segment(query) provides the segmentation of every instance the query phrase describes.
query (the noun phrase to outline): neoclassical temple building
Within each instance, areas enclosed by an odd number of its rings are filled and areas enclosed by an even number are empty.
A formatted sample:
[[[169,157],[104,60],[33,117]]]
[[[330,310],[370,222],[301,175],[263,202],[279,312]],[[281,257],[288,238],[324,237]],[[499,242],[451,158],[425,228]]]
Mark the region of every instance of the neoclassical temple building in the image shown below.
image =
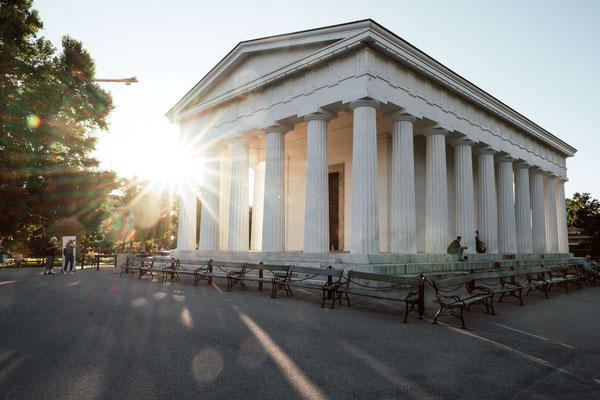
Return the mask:
[[[213,257],[236,255],[253,259],[328,260],[335,254],[339,262],[388,262],[431,259],[430,255],[443,255],[450,241],[460,234],[468,253],[474,253],[476,231],[487,246],[489,257],[568,253],[564,184],[567,180],[566,159],[576,152],[574,148],[370,19],[356,22],[241,42],[232,50],[167,113],[168,119],[181,127],[181,139],[200,153],[205,162],[202,188],[186,187],[181,192],[177,253]],[[195,229],[198,212],[202,214],[199,232]],[[251,221],[248,206],[253,199]],[[201,200],[201,210],[196,208],[198,196]]]

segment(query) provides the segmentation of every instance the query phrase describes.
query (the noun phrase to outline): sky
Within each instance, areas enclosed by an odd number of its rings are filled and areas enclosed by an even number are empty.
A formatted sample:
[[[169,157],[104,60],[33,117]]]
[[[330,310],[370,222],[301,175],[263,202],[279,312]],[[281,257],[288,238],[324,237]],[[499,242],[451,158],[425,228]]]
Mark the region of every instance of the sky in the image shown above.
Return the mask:
[[[122,176],[150,176],[165,179],[172,173],[168,166],[177,150],[178,128],[167,120],[165,113],[180,99],[240,41],[370,18],[374,20],[577,149],[576,156],[567,160],[569,182],[565,185],[567,198],[575,192],[587,192],[600,199],[600,182],[593,171],[600,171],[600,140],[598,118],[600,106],[600,1],[498,0],[357,1],[353,0],[254,1],[106,0],[34,0],[34,8],[38,10],[45,27],[42,33],[58,47],[62,36],[69,35],[81,41],[95,60],[97,78],[120,78],[136,76],[140,82],[129,86],[118,83],[101,83],[112,94],[116,108],[109,118],[110,130],[100,132],[96,155],[104,168],[113,169]]]

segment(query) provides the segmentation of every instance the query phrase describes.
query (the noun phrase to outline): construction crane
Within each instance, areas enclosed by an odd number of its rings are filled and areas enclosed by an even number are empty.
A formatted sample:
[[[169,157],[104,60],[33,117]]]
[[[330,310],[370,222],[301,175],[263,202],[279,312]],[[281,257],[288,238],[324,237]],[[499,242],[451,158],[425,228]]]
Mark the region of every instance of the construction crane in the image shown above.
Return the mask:
[[[96,82],[123,82],[127,85],[131,85],[131,83],[138,83],[138,81],[136,77],[134,76],[130,78],[116,79],[95,79]]]

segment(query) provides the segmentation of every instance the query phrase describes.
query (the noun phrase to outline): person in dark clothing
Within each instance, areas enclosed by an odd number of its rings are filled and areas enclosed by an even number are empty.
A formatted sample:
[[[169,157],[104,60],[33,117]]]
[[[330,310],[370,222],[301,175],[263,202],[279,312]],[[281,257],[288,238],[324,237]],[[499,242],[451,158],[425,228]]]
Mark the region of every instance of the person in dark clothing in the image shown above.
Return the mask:
[[[455,240],[448,246],[447,251],[448,254],[457,254],[458,256],[458,260],[460,261],[464,261],[463,258],[463,251],[468,248],[465,246],[461,246],[460,242],[462,238],[460,237],[462,236],[457,236],[456,240]]]
[[[476,243],[476,252],[479,253],[484,253],[488,250],[487,249],[484,243],[480,240],[478,231],[476,231],[476,239],[475,237]]]
[[[3,239],[0,239],[0,261],[2,265],[2,268],[5,268],[6,263],[7,264],[6,260],[5,249],[3,245]]]
[[[75,248],[73,240],[69,240],[66,246],[63,251],[63,255],[65,256],[65,267],[63,273],[63,274],[67,274],[67,271],[69,274],[73,274],[74,268],[74,248]],[[69,264],[70,266],[70,272],[69,269]]]
[[[44,275],[55,274],[52,272],[56,251],[58,248],[57,241],[57,237],[52,237],[45,247],[46,265]]]

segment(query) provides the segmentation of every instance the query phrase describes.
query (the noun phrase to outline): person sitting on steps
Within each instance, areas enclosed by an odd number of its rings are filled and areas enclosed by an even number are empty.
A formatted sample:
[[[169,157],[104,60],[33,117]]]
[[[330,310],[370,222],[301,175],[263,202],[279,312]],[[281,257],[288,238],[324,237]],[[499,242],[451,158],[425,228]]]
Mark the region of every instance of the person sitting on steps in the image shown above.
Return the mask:
[[[465,246],[461,246],[460,242],[462,238],[460,237],[462,236],[457,236],[456,240],[455,240],[448,246],[447,251],[448,254],[457,254],[458,256],[458,260],[460,261],[464,261],[463,256],[463,251],[468,248]]]
[[[478,231],[476,231],[476,239],[475,237],[476,245],[476,252],[479,253],[486,253],[487,249],[484,243],[480,240]]]

